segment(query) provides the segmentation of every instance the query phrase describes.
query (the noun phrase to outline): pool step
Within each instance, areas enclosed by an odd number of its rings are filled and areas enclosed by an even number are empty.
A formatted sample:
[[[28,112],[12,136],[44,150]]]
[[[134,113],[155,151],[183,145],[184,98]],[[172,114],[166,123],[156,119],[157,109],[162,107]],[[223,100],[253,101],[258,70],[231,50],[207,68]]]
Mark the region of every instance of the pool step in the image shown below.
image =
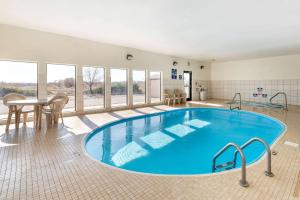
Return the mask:
[[[216,166],[215,169],[216,170],[220,171],[223,170],[227,170],[235,168],[234,167],[234,161],[230,161],[225,163],[224,163]]]

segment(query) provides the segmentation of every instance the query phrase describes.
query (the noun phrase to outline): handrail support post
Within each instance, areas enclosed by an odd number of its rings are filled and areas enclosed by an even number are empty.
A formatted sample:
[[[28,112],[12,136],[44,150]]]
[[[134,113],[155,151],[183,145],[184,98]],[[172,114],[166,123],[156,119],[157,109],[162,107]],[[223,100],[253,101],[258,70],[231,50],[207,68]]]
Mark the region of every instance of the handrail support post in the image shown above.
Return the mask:
[[[254,142],[257,141],[263,144],[266,150],[267,154],[267,168],[265,172],[264,172],[266,176],[272,177],[275,175],[272,173],[271,166],[271,156],[272,156],[270,148],[268,144],[263,140],[259,138],[255,137],[256,138],[253,138],[248,141],[239,148],[243,149],[245,148]],[[236,150],[234,153],[234,168],[236,165],[237,155],[238,151]]]
[[[246,160],[244,154],[242,150],[237,144],[233,143],[229,143],[224,147],[218,152],[217,152],[213,158],[213,169],[211,170],[215,171],[216,167],[215,162],[216,164],[216,159],[229,148],[233,146],[240,155],[242,160],[242,170],[241,168],[242,175],[241,180],[239,182],[242,187],[248,187],[249,185],[246,179]]]

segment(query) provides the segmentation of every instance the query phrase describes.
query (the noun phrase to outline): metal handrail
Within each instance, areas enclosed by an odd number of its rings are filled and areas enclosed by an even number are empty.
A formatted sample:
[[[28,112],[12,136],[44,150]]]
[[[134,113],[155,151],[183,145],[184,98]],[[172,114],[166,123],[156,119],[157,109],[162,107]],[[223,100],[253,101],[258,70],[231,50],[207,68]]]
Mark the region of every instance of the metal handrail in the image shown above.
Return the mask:
[[[244,154],[242,150],[237,144],[233,143],[228,143],[227,145],[222,148],[219,152],[217,152],[213,158],[213,164],[212,171],[214,172],[216,169],[216,159],[229,148],[232,147],[233,147],[238,151],[241,156],[242,162],[242,177],[240,181],[240,185],[244,187],[248,187],[249,185],[246,179],[246,162]]]
[[[277,93],[270,98],[269,101],[272,105],[272,100],[277,96],[281,94],[284,95],[285,101],[285,105],[284,109],[287,110],[288,110],[287,97],[286,93],[284,92],[279,92]]]
[[[230,110],[234,109],[238,108],[237,109],[241,110],[241,93],[235,93],[235,94],[230,104]],[[235,101],[235,100],[238,95],[239,97],[239,106],[237,107],[232,108],[232,104],[237,101]]]
[[[251,144],[256,141],[262,143],[266,149],[267,153],[267,170],[265,171],[265,175],[271,177],[275,176],[274,175],[271,170],[271,151],[269,145],[262,139],[255,137],[249,140],[240,147],[242,150]],[[234,159],[233,164],[234,162],[234,167],[236,167],[236,165],[237,155],[238,151],[235,151],[234,155]]]

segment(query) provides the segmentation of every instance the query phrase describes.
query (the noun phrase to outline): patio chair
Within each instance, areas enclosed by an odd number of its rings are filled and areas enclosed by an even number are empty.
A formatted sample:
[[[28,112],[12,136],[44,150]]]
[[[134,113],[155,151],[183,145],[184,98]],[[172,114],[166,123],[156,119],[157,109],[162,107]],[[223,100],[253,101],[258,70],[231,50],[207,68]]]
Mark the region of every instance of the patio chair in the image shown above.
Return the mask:
[[[53,97],[46,106],[42,108],[42,114],[45,114],[46,116],[47,125],[48,127],[54,123],[58,122],[59,118],[60,117],[62,121],[62,125],[64,126],[64,122],[62,112],[66,104],[68,103],[69,99],[67,95],[62,93],[59,93]]]
[[[180,105],[181,102],[182,103],[186,103],[186,96],[187,96],[185,92],[183,90],[179,89],[175,89],[175,93],[174,91],[175,95],[175,96],[178,100]]]
[[[9,109],[7,121],[6,126],[6,130],[8,130],[11,122],[12,116],[14,113],[16,117],[15,120],[16,127],[19,127],[20,119],[21,115],[23,115],[23,123],[25,126],[27,121],[28,115],[28,113],[33,112],[34,112],[34,109],[28,109],[27,105],[23,110],[24,106],[11,106],[7,105],[8,100],[9,101],[20,100],[25,100],[26,98],[26,96],[19,94],[15,93],[11,93],[6,95],[3,98],[3,104],[9,107]]]
[[[165,103],[169,106],[172,101],[174,104],[174,99],[175,101],[174,96],[174,95],[173,91],[169,89],[165,89],[164,92],[164,103]]]

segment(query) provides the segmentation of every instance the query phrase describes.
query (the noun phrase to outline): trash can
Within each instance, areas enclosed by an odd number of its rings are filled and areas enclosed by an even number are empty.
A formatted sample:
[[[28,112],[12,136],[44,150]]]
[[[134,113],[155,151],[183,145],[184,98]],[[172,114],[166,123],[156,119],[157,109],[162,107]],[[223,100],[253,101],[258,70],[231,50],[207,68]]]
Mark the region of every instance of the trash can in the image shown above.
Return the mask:
[[[200,100],[203,101],[207,99],[207,94],[206,90],[202,90],[201,92],[200,90]]]

